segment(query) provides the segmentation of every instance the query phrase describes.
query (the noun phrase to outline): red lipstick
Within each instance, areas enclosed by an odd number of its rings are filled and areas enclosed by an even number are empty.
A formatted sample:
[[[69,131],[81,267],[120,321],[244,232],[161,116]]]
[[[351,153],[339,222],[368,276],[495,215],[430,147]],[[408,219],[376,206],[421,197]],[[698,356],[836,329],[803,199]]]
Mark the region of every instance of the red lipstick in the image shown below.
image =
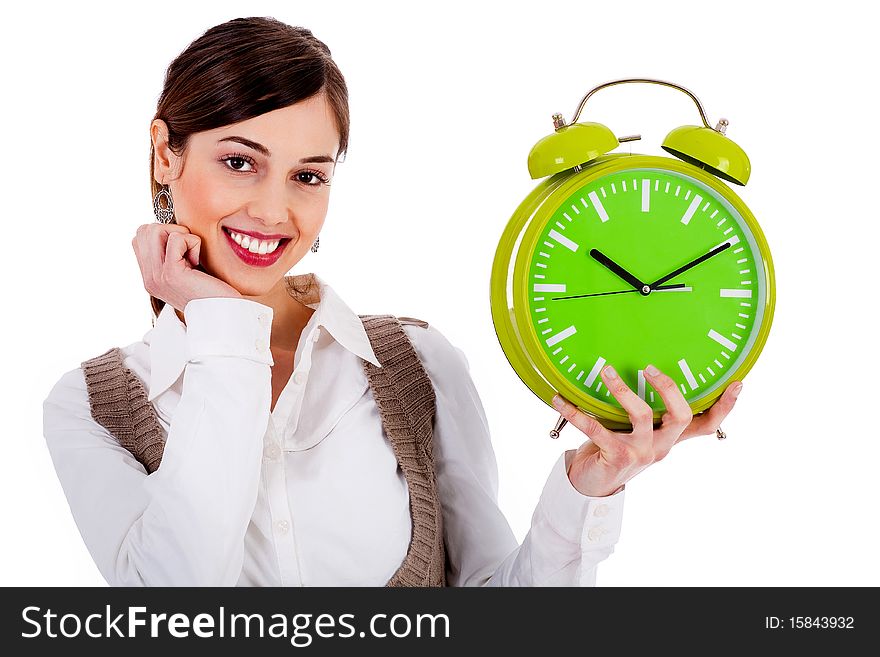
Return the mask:
[[[254,253],[240,246],[231,236],[227,230],[223,231],[230,246],[233,251],[242,261],[251,266],[260,267],[272,266],[281,256],[290,240],[289,238],[282,239],[274,252],[262,255],[258,253]]]

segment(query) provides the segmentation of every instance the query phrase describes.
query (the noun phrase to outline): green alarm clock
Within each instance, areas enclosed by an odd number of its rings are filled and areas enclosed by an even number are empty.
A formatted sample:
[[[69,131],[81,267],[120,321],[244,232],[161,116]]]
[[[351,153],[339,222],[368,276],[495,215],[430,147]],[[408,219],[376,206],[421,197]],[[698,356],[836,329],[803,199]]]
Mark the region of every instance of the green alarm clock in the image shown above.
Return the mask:
[[[497,246],[491,276],[491,311],[496,334],[506,357],[519,378],[548,406],[557,392],[610,429],[632,429],[629,417],[598,376],[605,363],[613,364],[623,380],[653,409],[656,426],[665,411],[663,400],[645,379],[643,368],[651,362],[674,379],[695,415],[710,407],[731,380],[742,380],[757,360],[769,334],[775,306],[774,272],[768,244],[753,214],[727,183],[746,185],[751,165],[744,151],[724,134],[728,123],[724,118],[712,129],[700,102],[692,92],[672,82],[642,78],[609,81],[592,89],[583,97],[570,124],[559,114],[553,114],[555,132],[538,142],[527,157],[531,178],[544,179],[515,210]],[[618,138],[603,124],[577,121],[588,99],[600,89],[624,83],[660,84],[686,93],[698,107],[703,125],[678,127],[668,134],[661,147],[675,157],[611,153],[620,143],[640,139],[639,135]],[[566,420],[561,417],[550,436],[557,437]]]

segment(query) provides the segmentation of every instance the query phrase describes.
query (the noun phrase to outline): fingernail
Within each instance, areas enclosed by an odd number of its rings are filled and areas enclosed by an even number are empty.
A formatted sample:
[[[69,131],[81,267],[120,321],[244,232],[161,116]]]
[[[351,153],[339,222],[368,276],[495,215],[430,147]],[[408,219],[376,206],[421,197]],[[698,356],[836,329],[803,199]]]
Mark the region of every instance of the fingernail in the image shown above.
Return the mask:
[[[564,402],[562,398],[558,395],[555,395],[552,399],[552,403],[554,407],[558,409],[563,407],[564,406]]]
[[[645,370],[649,375],[654,376],[658,375],[660,373],[658,369],[659,368],[657,368],[651,364],[649,364],[645,369]]]
[[[732,393],[735,398],[738,397],[742,389],[743,385],[742,383],[737,383],[739,384],[736,384],[732,391]]]
[[[604,370],[606,377],[613,379],[613,378],[617,378],[617,374],[614,368],[610,365],[608,365]]]

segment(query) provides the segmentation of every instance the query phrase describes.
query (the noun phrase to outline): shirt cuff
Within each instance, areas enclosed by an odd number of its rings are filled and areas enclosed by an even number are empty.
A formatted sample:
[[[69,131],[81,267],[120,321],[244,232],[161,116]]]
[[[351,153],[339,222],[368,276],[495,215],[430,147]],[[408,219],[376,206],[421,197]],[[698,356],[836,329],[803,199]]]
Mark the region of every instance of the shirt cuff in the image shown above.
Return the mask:
[[[618,541],[621,529],[624,494],[622,489],[612,495],[603,497],[595,497],[583,495],[572,485],[567,473],[566,456],[567,452],[563,452],[554,466],[542,492],[540,506],[551,527],[561,536],[585,550],[606,547],[614,544]]]
[[[189,300],[184,309],[186,324],[186,354],[188,362],[208,356],[229,356],[246,358],[262,364],[274,365],[270,347],[271,330],[274,308],[252,300],[232,297],[210,297]]]

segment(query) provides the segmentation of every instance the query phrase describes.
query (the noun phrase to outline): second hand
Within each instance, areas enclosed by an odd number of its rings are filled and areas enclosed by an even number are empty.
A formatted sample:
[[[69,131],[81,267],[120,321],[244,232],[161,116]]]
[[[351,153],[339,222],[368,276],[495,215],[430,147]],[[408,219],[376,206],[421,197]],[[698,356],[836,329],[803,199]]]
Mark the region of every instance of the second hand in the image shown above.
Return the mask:
[[[627,290],[585,294],[560,297],[552,297],[551,300],[560,300],[581,298],[597,296],[611,295],[629,293],[640,292],[636,289],[631,289]],[[686,284],[674,284],[672,285],[662,285],[652,289],[654,291],[677,289],[685,288]]]

